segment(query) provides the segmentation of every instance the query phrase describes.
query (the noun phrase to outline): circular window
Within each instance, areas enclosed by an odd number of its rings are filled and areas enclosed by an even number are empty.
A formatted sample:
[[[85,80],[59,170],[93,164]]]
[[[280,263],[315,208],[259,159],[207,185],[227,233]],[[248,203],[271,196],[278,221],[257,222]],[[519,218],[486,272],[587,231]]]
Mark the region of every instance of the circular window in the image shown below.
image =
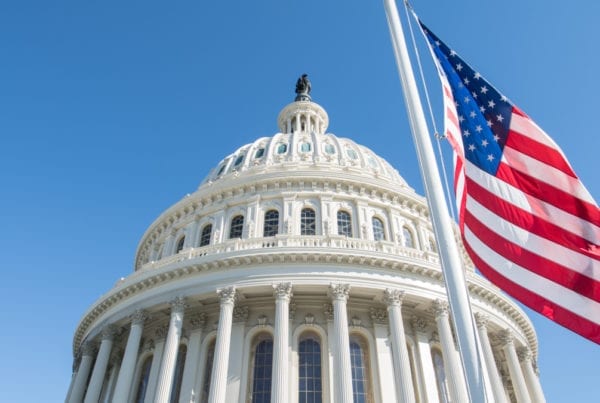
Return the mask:
[[[282,143],[278,145],[277,150],[277,154],[285,154],[287,151],[287,144],[283,143]]]

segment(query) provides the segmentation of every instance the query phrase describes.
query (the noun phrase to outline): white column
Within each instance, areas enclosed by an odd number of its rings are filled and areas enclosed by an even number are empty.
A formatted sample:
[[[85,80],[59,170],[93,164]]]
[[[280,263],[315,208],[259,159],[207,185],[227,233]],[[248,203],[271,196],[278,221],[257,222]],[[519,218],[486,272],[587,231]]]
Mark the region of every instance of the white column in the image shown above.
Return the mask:
[[[171,308],[170,323],[160,368],[155,398],[154,403],[165,403],[169,401],[172,387],[182,330],[183,318],[185,306],[185,300],[181,297],[177,297],[170,302]]]
[[[113,339],[115,334],[115,328],[109,325],[102,331],[102,338],[98,354],[84,401],[84,403],[97,403],[100,396],[111,351],[113,343]]]
[[[286,402],[289,401],[289,359],[288,355],[289,349],[289,304],[292,293],[292,288],[291,283],[282,283],[274,285],[275,303],[275,319],[273,349],[272,375],[271,398],[272,403]]]
[[[152,360],[150,373],[148,378],[148,382],[145,396],[144,403],[153,403],[154,398],[158,381],[160,366],[165,344],[165,338],[169,327],[165,325],[158,328],[155,332],[157,339],[154,345],[153,357]]]
[[[487,330],[487,325],[489,318],[488,316],[480,313],[476,313],[475,316],[479,337],[481,341],[481,345],[487,368],[494,398],[496,403],[506,403],[507,401],[506,394],[502,382],[493,354]]]
[[[530,403],[531,401],[525,380],[519,364],[514,343],[514,337],[512,333],[509,329],[505,329],[500,334],[500,338],[502,342],[502,348],[504,352],[514,390],[518,403]]]
[[[523,346],[517,349],[517,354],[521,364],[526,383],[528,387],[532,401],[536,403],[545,403],[546,400],[543,393],[539,380],[539,378],[535,372],[533,367],[532,354],[529,348]]]
[[[225,403],[229,357],[230,343],[232,324],[232,316],[236,292],[234,287],[228,287],[228,288],[217,290],[220,301],[220,312],[218,325],[210,389],[208,403]]]
[[[193,402],[195,398],[199,396],[199,390],[195,390],[196,381],[201,363],[200,358],[200,353],[203,330],[206,320],[206,315],[203,313],[193,315],[189,323],[190,327],[190,333],[187,352],[184,367],[184,371],[182,379],[180,398],[180,403]]]
[[[448,304],[440,300],[435,300],[433,304],[434,313],[442,348],[445,370],[449,383],[451,396],[453,402],[465,402],[469,401],[468,395],[464,385],[464,380],[462,379],[463,371],[456,352],[449,320]]]
[[[415,396],[410,365],[410,361],[407,350],[406,339],[401,311],[402,300],[404,296],[404,292],[396,289],[386,289],[384,292],[384,301],[387,305],[392,345],[392,350],[395,372],[395,385],[398,402],[403,403],[408,403],[415,402]]]
[[[85,342],[81,347],[82,357],[77,371],[75,377],[68,402],[71,403],[80,403],[84,396],[86,385],[88,380],[95,351],[93,344],[89,342]]]
[[[333,372],[337,372],[334,366],[334,360],[336,347],[333,336],[334,332],[333,321],[334,317],[333,312],[333,305],[329,303],[325,303],[323,307],[324,308],[323,312],[326,319],[327,325],[327,338],[328,342],[327,349],[328,368],[329,372],[327,373],[328,383],[329,397],[329,402],[336,402],[336,398],[335,382]]]
[[[436,376],[431,353],[430,338],[427,321],[420,317],[414,316],[411,320],[411,324],[413,328],[420,371],[420,376],[417,376],[422,393],[421,400],[425,402],[437,402],[440,400],[435,380]]]
[[[388,319],[387,310],[381,309],[371,308],[370,315],[373,325],[375,340],[376,361],[377,363],[379,387],[382,392],[381,403],[397,403],[395,394],[390,393],[386,393],[390,385],[394,384],[394,369],[391,349],[389,341]]]
[[[350,288],[349,284],[331,284],[329,289],[334,311],[334,328],[333,341],[336,346],[334,358],[334,367],[337,371],[334,370],[336,394],[336,403],[353,403],[352,377],[349,341],[348,322],[346,306]]]
[[[144,311],[138,310],[131,315],[132,323],[124,355],[118,377],[113,398],[113,403],[127,403],[132,385],[133,377],[143,330],[143,324],[147,317]]]

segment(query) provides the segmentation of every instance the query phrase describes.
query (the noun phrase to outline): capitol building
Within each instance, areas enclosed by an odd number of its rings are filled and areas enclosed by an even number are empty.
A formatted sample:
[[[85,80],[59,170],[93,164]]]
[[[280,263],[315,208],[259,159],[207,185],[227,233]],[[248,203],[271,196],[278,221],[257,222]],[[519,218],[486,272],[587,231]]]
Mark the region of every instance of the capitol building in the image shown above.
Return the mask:
[[[145,231],[137,248],[133,272],[118,282],[84,312],[73,338],[73,375],[65,402],[95,402],[324,403],[469,402],[426,198],[416,193],[389,163],[364,146],[327,132],[329,119],[325,110],[311,99],[305,76],[298,81],[296,100],[283,108],[277,118],[278,133],[243,146],[221,160],[205,177],[198,189],[164,211]],[[521,308],[476,272],[455,231],[460,250],[480,343],[487,396],[494,402],[544,402],[537,369],[537,339],[533,326]]]

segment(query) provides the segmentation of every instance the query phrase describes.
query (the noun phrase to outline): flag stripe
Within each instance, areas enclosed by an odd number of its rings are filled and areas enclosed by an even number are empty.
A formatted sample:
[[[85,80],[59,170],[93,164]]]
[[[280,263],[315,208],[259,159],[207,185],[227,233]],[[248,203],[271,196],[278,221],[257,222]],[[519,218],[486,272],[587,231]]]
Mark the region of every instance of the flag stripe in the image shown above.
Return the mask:
[[[495,177],[489,175],[473,166],[468,160],[466,170],[469,176],[469,180],[486,189],[491,193],[503,201],[506,201],[518,207],[547,221],[559,223],[563,229],[579,235],[583,238],[592,243],[600,238],[600,226],[595,225],[578,216],[569,213],[541,200],[539,200],[523,192],[518,188]]]
[[[469,207],[465,214],[465,226],[484,244],[495,251],[499,255],[523,268],[546,278],[564,287],[571,289],[592,300],[600,303],[600,282],[576,271],[567,266],[564,257],[561,262],[553,259],[558,253],[540,255],[539,249],[522,246],[514,241],[506,231],[501,232],[482,224],[487,217],[478,217],[471,211],[470,198],[467,202]],[[598,267],[595,267],[596,274],[598,278]]]
[[[521,285],[521,284],[529,284],[518,282],[505,276],[496,270],[477,255],[474,249],[466,241],[465,246],[474,263],[483,275],[499,287],[507,292],[532,309],[538,312],[559,324],[596,343],[600,344],[600,325],[597,323],[573,311],[566,309],[541,295],[547,295],[543,292],[537,293]]]

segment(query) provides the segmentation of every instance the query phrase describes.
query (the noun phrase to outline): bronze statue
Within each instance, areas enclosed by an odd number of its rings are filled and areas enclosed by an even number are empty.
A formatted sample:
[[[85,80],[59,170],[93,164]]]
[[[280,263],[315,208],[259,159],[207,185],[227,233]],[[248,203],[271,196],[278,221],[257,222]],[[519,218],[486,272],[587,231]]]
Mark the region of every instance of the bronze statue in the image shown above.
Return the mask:
[[[310,101],[311,99],[310,95],[311,89],[311,84],[308,78],[307,74],[303,74],[297,81],[296,85],[296,89],[295,91],[297,95],[295,99],[297,101]]]

